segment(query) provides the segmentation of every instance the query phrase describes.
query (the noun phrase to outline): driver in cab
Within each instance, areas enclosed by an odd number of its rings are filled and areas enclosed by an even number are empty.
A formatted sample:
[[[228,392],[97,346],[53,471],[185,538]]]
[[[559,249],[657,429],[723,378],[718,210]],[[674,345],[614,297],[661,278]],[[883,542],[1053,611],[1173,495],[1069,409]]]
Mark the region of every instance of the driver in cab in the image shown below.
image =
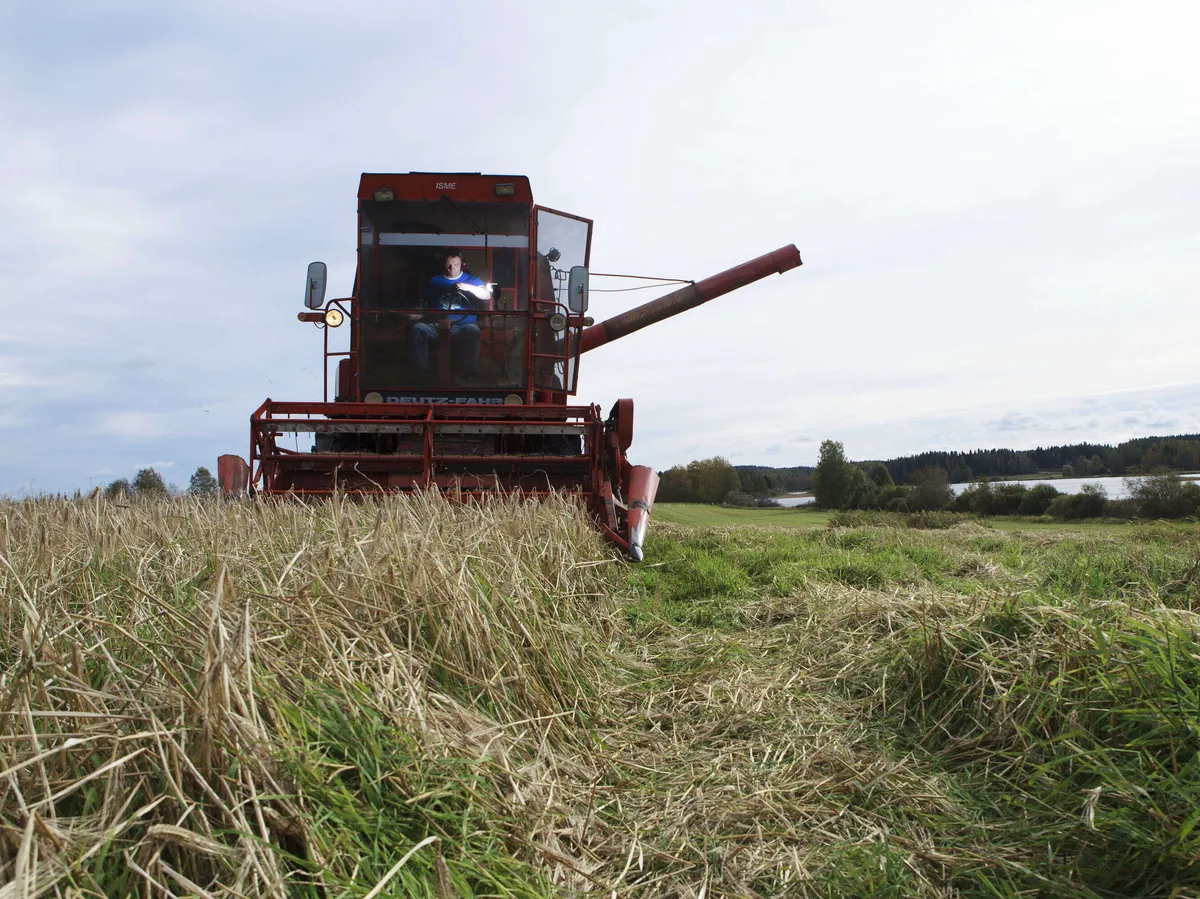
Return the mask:
[[[422,292],[422,305],[425,309],[460,313],[437,317],[430,321],[420,321],[414,324],[410,333],[412,365],[420,371],[427,372],[430,366],[429,357],[430,347],[436,345],[439,339],[439,321],[446,317],[450,324],[450,338],[457,368],[467,375],[478,370],[480,331],[473,310],[486,307],[492,295],[489,286],[477,277],[463,270],[461,252],[455,249],[447,249],[443,256],[443,273],[432,277]]]

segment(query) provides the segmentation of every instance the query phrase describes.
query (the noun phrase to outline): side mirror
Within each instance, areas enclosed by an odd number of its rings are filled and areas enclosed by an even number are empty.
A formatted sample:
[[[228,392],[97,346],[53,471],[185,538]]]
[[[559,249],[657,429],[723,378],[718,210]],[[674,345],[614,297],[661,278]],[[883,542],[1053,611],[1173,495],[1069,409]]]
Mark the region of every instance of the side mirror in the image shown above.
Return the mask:
[[[327,273],[327,265],[322,262],[313,262],[308,266],[306,291],[304,303],[309,309],[318,309],[323,307],[325,300]]]
[[[572,313],[580,314],[588,310],[589,270],[584,266],[573,266],[569,271],[568,294],[568,308]]]

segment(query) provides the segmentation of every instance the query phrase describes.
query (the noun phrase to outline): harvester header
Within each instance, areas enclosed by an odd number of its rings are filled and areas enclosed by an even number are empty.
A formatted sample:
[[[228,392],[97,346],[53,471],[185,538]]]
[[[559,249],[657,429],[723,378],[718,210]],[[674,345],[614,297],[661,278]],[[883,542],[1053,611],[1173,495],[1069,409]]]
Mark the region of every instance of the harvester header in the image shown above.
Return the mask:
[[[465,498],[497,490],[533,495],[555,490],[575,493],[587,505],[602,532],[631,557],[638,559],[659,478],[650,468],[632,465],[625,456],[633,440],[633,400],[620,399],[605,418],[597,405],[573,405],[581,354],[772,274],[801,265],[797,248],[788,246],[682,288],[596,325],[588,314],[592,221],[536,204],[525,176],[413,172],[405,174],[363,174],[359,182],[355,288],[349,297],[326,300],[326,266],[310,264],[300,319],[323,330],[325,370],[335,367],[332,398],[327,377],[321,402],[265,402],[252,414],[249,465],[238,456],[222,456],[217,465],[224,491],[317,496],[339,491],[361,495],[439,488]],[[343,324],[349,324],[349,349],[332,350],[328,334]],[[311,452],[286,447],[289,435],[312,435]]]

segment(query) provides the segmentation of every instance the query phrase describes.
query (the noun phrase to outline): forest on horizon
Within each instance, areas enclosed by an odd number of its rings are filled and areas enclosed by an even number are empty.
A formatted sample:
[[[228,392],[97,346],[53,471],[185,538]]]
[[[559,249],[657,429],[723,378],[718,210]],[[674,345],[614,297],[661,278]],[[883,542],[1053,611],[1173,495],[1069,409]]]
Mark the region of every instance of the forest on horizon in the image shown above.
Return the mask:
[[[997,448],[966,451],[932,451],[885,460],[860,460],[860,465],[883,464],[896,484],[906,484],[913,472],[928,468],[944,468],[951,483],[964,483],[980,478],[1001,478],[1052,472],[1068,477],[1120,476],[1162,470],[1181,472],[1200,470],[1200,433],[1136,438],[1115,445],[1090,443],[1067,444],[1023,450]],[[758,465],[734,465],[742,492],[755,496],[812,490],[814,466],[775,467]],[[676,465],[671,471],[684,468]]]

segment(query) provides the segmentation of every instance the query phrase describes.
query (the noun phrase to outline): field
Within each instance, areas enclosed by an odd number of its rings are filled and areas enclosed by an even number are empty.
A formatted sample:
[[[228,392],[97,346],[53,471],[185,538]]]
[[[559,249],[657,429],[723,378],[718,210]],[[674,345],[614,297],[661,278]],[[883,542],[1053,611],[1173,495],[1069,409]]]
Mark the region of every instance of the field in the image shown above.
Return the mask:
[[[426,496],[370,505],[112,504],[40,499],[0,506],[0,775],[0,895],[381,896],[880,896],[1200,896],[1200,653],[1200,538],[1194,524],[1004,530],[969,520],[939,531],[888,524],[832,529],[815,512],[752,509],[753,521],[807,522],[803,527],[683,527],[688,507],[657,509],[643,567],[618,563],[571,504],[495,502],[469,509]]]
[[[654,521],[691,527],[730,527],[815,528],[828,526],[835,513],[806,506],[787,508],[746,509],[687,503],[657,504],[654,508]],[[1074,521],[1068,525],[1046,517],[1012,516],[996,516],[983,521],[961,513],[958,517],[964,522],[975,521],[994,529],[1011,532],[1037,532],[1048,531],[1061,532],[1065,529],[1075,532],[1119,533],[1133,526],[1126,520],[1101,519]],[[903,515],[883,513],[877,516],[882,520],[902,525]]]
[[[831,513],[806,507],[745,509],[686,503],[662,503],[654,507],[653,521],[696,527],[701,526],[756,526],[798,528],[822,527],[826,525]]]

